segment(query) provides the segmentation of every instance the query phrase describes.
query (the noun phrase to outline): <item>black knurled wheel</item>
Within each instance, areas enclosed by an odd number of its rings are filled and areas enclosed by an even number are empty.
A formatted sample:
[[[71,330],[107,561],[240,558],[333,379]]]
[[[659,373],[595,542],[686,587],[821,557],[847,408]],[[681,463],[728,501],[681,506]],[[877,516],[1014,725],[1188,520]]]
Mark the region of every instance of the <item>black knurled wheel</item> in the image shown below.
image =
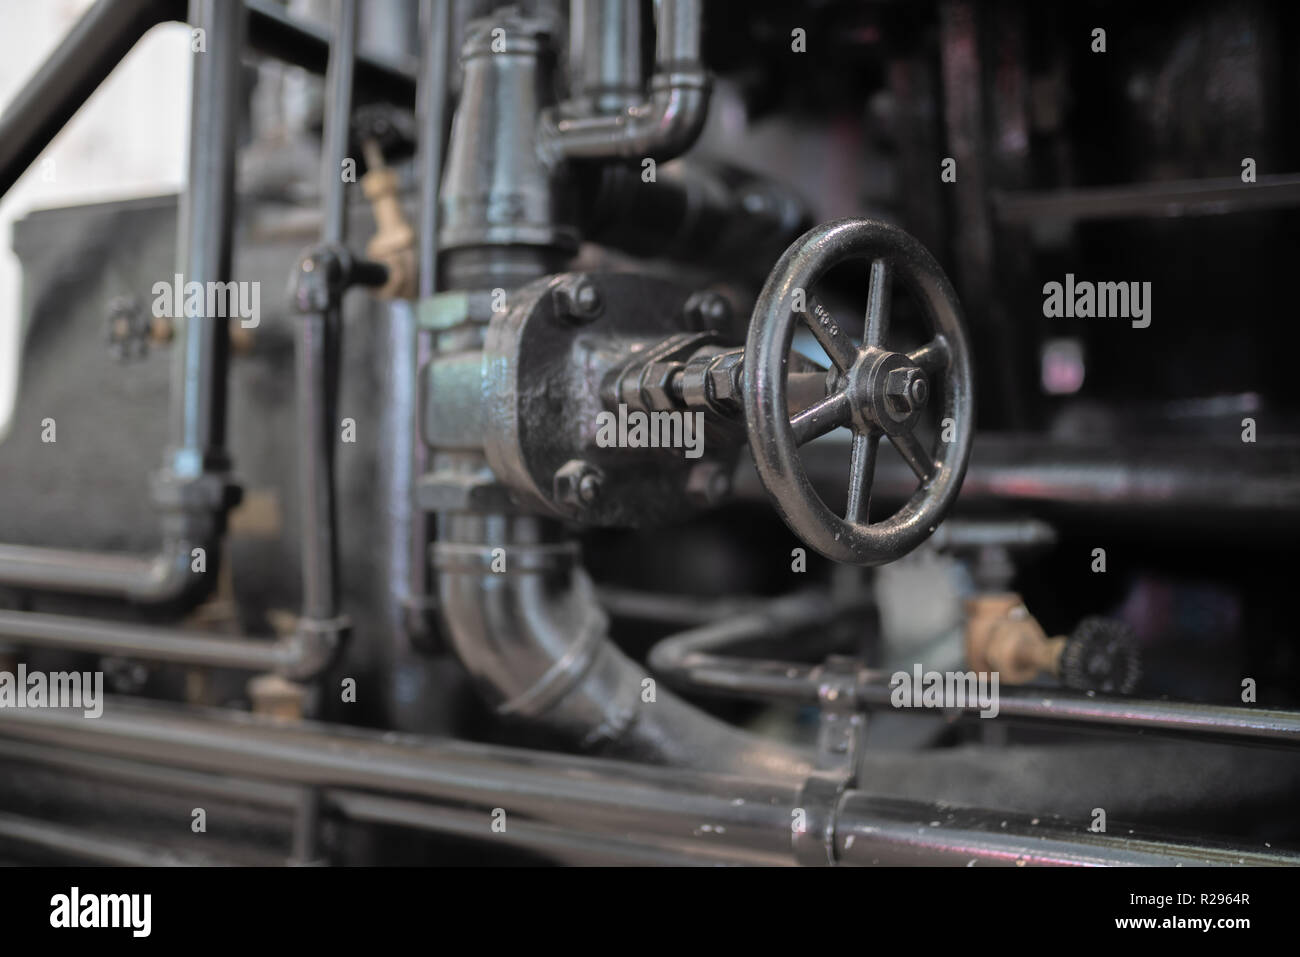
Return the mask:
[[[748,334],[743,367],[745,413],[751,451],[761,480],[786,524],[806,543],[832,560],[859,565],[879,565],[902,557],[930,536],[956,499],[969,457],[973,433],[973,402],[970,352],[956,294],[938,263],[916,239],[897,227],[873,220],[846,219],[817,226],[795,242],[775,266],[757,301]],[[841,518],[814,491],[799,456],[799,446],[842,425],[854,431],[846,514]],[[855,258],[869,262],[871,276],[863,345],[856,345],[812,292],[815,285],[834,265]],[[797,319],[806,324],[835,367],[834,386],[824,398],[790,418],[787,409],[787,379],[790,351]],[[880,436],[886,436],[919,478],[919,487],[899,512],[877,523],[869,520],[870,494]],[[890,352],[887,347],[893,276],[897,275],[918,300],[928,328],[928,342],[909,353]],[[916,437],[915,426],[936,387],[942,392],[941,427],[930,450]]]

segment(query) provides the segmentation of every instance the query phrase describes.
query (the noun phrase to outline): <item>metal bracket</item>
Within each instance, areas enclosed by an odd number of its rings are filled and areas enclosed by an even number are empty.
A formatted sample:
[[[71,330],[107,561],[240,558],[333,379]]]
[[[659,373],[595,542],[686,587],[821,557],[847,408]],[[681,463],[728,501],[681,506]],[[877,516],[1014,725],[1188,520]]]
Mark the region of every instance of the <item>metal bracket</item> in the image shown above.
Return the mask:
[[[821,710],[814,770],[801,788],[799,800],[805,817],[805,827],[793,834],[793,850],[799,863],[811,866],[836,865],[835,848],[836,819],[841,795],[856,785],[858,760],[866,727],[866,715],[858,707],[856,691],[860,665],[855,659],[845,656],[831,656],[814,673],[818,683],[818,697]]]

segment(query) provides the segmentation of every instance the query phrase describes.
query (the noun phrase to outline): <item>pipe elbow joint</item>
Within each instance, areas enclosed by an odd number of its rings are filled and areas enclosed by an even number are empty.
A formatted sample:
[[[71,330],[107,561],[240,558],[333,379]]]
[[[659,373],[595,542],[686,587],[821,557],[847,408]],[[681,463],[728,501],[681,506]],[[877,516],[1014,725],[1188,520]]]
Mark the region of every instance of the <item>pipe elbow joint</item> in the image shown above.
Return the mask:
[[[281,676],[294,681],[308,681],[319,676],[333,664],[351,628],[350,620],[344,615],[331,619],[299,618],[295,630],[281,639],[282,661],[277,671]]]
[[[698,68],[685,68],[673,72],[657,74],[651,79],[651,98],[616,115],[578,118],[560,118],[554,110],[544,114],[539,138],[542,156],[552,164],[567,159],[653,159],[657,162],[668,161],[688,151],[698,139],[707,117],[711,86],[707,72]]]
[[[211,592],[215,584],[215,568],[218,564],[215,542],[202,543],[189,539],[169,541],[149,562],[145,575],[127,593],[128,600],[140,604],[192,607],[202,602]],[[214,572],[207,572],[209,560]]]
[[[670,160],[687,152],[697,141],[707,119],[710,96],[709,75],[700,69],[681,72],[657,75],[651,79],[651,98],[644,119],[632,124],[639,131],[632,136],[634,146],[629,155],[653,158],[658,162]]]

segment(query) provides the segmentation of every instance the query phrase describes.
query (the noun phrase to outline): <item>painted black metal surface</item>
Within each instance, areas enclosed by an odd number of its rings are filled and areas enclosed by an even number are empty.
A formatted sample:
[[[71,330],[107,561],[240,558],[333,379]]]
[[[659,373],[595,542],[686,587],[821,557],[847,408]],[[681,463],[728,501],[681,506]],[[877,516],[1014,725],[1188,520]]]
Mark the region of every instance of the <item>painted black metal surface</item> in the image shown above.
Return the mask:
[[[956,498],[970,453],[974,425],[971,362],[959,302],[943,270],[925,248],[909,234],[884,222],[847,218],[815,227],[794,243],[775,267],[755,306],[746,347],[744,399],[751,450],[760,479],[788,526],[813,548],[835,561],[876,566],[903,556],[931,535]],[[816,493],[799,458],[799,446],[842,425],[855,432],[846,516],[835,515]],[[814,294],[814,286],[831,267],[855,257],[871,262],[871,289],[863,344],[858,347]],[[791,418],[787,418],[787,373],[796,317],[803,319],[836,368],[828,396]],[[921,485],[902,508],[890,518],[872,524],[869,517],[870,490],[880,436],[886,436],[916,473]],[[906,354],[887,350],[892,278],[895,272],[919,301],[931,337],[925,346]],[[916,424],[935,389],[942,391],[939,427],[933,448],[927,450],[916,434]]]

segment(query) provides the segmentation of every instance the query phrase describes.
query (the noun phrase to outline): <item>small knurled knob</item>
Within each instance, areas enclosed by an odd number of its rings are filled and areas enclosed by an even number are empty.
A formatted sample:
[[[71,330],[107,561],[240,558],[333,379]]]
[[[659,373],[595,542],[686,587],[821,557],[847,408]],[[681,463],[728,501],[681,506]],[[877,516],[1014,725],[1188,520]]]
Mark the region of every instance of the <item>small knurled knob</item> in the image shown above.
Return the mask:
[[[1060,677],[1064,685],[1075,690],[1127,694],[1135,690],[1140,676],[1140,661],[1138,649],[1132,630],[1121,621],[1098,616],[1091,616],[1080,621],[1066,642],[1060,661]]]

